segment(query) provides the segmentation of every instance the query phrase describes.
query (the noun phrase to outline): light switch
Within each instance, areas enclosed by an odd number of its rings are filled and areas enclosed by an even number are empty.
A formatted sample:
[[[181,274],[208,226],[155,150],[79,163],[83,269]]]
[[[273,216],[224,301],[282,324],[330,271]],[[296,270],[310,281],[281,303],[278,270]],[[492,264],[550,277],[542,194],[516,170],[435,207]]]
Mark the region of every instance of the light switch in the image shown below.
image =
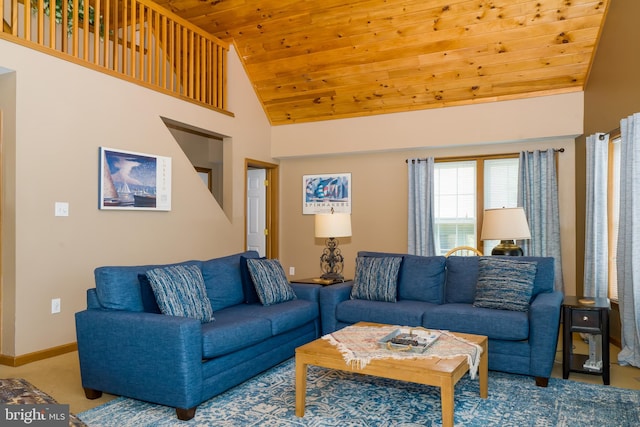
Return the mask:
[[[66,202],[56,202],[55,205],[55,216],[69,216],[69,204]]]

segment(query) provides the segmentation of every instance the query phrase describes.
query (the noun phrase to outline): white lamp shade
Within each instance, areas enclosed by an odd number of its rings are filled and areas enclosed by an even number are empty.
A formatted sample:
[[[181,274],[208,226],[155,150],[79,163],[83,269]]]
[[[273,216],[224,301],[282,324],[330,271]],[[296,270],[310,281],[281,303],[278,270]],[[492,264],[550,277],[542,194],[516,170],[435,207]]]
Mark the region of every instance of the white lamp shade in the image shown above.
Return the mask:
[[[521,206],[516,208],[509,208],[491,209],[485,210],[481,235],[481,240],[514,240],[531,239],[530,231],[524,211]]]
[[[351,226],[351,215],[347,213],[335,213],[331,214],[315,214],[315,237],[321,238],[342,237],[349,237],[352,235]]]

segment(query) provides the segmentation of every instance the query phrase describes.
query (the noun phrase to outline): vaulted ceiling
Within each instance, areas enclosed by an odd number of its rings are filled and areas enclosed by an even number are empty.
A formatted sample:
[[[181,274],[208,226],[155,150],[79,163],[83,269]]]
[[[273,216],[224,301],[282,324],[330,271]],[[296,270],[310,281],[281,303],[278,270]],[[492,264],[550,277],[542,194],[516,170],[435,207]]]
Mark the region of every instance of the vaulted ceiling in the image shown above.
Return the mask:
[[[258,96],[272,124],[277,125],[521,98],[583,90],[610,0],[263,0],[155,0],[161,5],[221,39],[233,41]]]

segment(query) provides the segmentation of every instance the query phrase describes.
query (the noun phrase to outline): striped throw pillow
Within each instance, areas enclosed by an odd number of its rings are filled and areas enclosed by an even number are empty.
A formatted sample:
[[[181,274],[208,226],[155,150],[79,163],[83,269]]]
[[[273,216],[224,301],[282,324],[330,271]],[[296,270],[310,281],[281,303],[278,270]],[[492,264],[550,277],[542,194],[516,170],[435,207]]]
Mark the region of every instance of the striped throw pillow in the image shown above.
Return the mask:
[[[537,262],[515,260],[511,257],[486,257],[479,260],[478,276],[475,299],[473,305],[478,307],[517,311],[528,311],[533,290],[533,286],[537,270]]]
[[[392,302],[396,302],[397,298],[397,282],[398,274],[403,257],[358,257],[356,260],[356,270],[353,287],[350,295],[351,299],[359,299]]]
[[[197,319],[204,323],[214,320],[213,310],[210,301],[207,296],[203,277],[200,268],[195,265],[180,265],[153,269],[146,272],[150,284],[161,312],[168,315],[193,318]]]
[[[282,267],[279,261],[274,259],[246,259],[247,267],[259,298],[260,302],[265,306],[267,306],[296,299],[296,295],[289,283]]]

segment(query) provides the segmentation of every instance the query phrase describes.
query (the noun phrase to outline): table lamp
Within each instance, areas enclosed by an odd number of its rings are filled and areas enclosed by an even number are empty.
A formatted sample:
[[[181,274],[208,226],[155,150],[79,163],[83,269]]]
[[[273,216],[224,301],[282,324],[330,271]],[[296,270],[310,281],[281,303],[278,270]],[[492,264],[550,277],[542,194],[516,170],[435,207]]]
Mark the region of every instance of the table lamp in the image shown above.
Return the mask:
[[[315,215],[315,238],[326,238],[326,245],[320,258],[320,265],[323,273],[320,278],[339,281],[345,278],[342,276],[343,264],[344,259],[338,246],[338,242],[337,237],[349,237],[352,235],[351,226],[351,215],[347,213],[335,213],[332,207],[331,213]]]
[[[481,240],[500,240],[500,244],[493,248],[491,255],[523,256],[523,252],[521,248],[515,244],[515,240],[530,239],[531,237],[530,231],[524,211],[522,207],[510,208],[488,209],[484,211],[484,216],[481,236]]]

